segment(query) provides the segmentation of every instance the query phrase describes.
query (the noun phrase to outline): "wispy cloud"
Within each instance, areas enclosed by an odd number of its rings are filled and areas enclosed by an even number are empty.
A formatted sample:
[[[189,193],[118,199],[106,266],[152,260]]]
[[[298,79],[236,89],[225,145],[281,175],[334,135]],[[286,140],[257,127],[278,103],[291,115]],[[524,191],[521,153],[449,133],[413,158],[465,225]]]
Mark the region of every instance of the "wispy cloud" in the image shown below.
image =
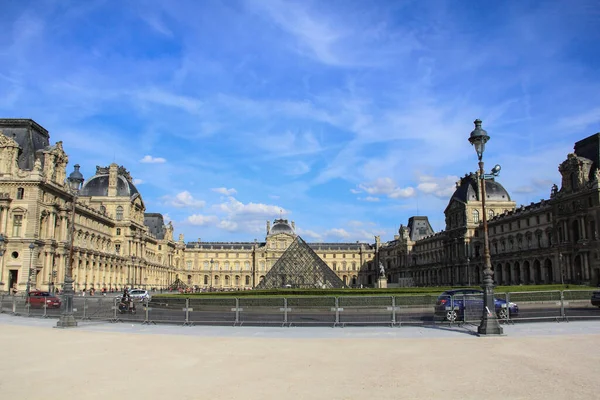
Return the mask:
[[[202,208],[205,206],[206,202],[202,200],[198,200],[193,197],[189,191],[183,191],[178,193],[173,197],[169,196],[164,196],[163,199],[164,203],[173,207],[180,208]]]
[[[154,157],[150,155],[146,155],[139,161],[142,163],[165,163],[167,159],[159,157]]]
[[[226,196],[231,196],[237,194],[237,191],[233,188],[228,189],[224,187],[219,187],[221,188],[212,188],[211,190],[214,192],[222,194]]]

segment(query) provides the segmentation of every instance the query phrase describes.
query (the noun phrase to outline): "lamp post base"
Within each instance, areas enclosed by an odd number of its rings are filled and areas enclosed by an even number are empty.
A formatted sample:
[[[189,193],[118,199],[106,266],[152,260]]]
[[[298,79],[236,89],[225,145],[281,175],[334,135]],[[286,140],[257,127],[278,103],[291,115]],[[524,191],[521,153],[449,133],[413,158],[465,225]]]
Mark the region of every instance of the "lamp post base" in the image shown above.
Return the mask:
[[[73,314],[66,315],[62,314],[64,315],[61,315],[58,322],[57,323],[56,328],[70,328],[77,327],[77,322],[75,319]]]
[[[483,317],[480,325],[478,328],[478,335],[482,336],[497,335],[503,335],[503,330],[499,323],[495,315],[491,317],[485,316]]]

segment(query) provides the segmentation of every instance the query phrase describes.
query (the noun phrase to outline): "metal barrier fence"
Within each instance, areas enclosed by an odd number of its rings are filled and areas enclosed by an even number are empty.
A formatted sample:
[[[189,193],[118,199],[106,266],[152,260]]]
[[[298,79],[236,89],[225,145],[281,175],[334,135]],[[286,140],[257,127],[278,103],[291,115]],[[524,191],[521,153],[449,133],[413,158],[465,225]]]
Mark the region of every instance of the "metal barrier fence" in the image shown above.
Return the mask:
[[[474,292],[451,296],[439,295],[357,296],[269,297],[156,297],[150,301],[136,302],[132,308],[120,305],[120,299],[108,296],[74,297],[74,316],[79,321],[94,320],[116,322],[126,322],[180,324],[189,326],[201,324],[241,326],[246,325],[307,326],[387,325],[392,326],[430,324],[478,324],[482,317],[483,309],[483,299],[480,293]],[[546,320],[565,321],[577,319],[600,319],[600,308],[591,304],[592,290],[566,290],[560,291],[495,293],[495,311],[501,323],[511,323],[521,321]],[[63,302],[55,297],[32,297],[0,295],[0,313],[43,318],[59,318]]]

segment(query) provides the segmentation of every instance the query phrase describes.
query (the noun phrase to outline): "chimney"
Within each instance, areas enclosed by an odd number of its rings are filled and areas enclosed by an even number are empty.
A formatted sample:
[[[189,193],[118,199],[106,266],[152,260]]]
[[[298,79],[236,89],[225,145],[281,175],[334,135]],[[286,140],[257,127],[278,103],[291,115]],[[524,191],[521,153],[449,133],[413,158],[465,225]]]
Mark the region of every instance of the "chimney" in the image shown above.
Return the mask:
[[[109,197],[113,197],[117,195],[117,184],[118,166],[116,163],[112,163],[109,167],[109,176],[108,195]]]

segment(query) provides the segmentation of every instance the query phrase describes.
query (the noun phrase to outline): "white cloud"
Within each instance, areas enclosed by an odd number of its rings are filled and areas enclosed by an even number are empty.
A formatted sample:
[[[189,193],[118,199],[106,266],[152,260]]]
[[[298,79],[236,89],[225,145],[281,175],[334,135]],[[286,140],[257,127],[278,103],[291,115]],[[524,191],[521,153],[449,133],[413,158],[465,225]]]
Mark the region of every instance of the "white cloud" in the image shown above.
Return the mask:
[[[224,187],[220,187],[222,188],[212,188],[211,190],[214,192],[219,193],[224,195],[229,196],[236,194],[237,194],[237,192],[235,188],[228,189]]]
[[[133,179],[133,184],[135,185],[139,185],[145,182],[141,179]]]
[[[346,239],[350,237],[351,235],[345,229],[339,228],[334,228],[327,230],[325,233],[326,236],[331,236]]]
[[[369,194],[374,195],[385,195],[390,198],[394,199],[411,197],[415,195],[415,189],[412,187],[401,188],[397,186],[393,179],[387,177],[379,178],[369,183],[358,184],[359,188]]]
[[[157,157],[153,157],[149,155],[145,155],[140,161],[142,163],[165,163],[166,161],[166,159],[165,158]]]
[[[181,208],[203,208],[205,205],[205,201],[201,200],[196,200],[188,191],[184,191],[179,193],[173,198],[169,196],[164,196],[163,199],[165,203],[174,207]]]
[[[217,226],[222,229],[229,231],[236,231],[238,228],[238,224],[235,222],[228,220],[221,220]]]
[[[454,192],[456,188],[456,182],[460,180],[458,176],[434,177],[425,175],[421,175],[418,179],[420,183],[417,185],[417,189],[421,192],[428,194],[432,194],[437,197],[443,199],[448,199]]]
[[[287,211],[277,206],[258,203],[252,203],[252,202],[245,204],[232,197],[229,197],[229,201],[225,203],[222,203],[217,206],[220,210],[230,215],[235,215],[239,216],[244,215],[252,215],[269,217],[270,216],[277,216],[280,214],[287,214]]]
[[[193,225],[203,226],[208,225],[213,225],[217,223],[219,219],[215,216],[209,215],[196,214],[187,217],[186,222],[187,222]]]
[[[405,188],[396,188],[393,192],[388,195],[388,197],[393,199],[404,198],[413,197],[416,193],[415,189],[412,187],[407,187]]]
[[[363,199],[363,200],[369,202],[378,202],[381,200],[378,197],[368,196]]]
[[[322,235],[318,233],[311,230],[306,230],[299,228],[296,229],[297,233],[303,238],[311,238],[316,241],[321,241],[322,239]]]

